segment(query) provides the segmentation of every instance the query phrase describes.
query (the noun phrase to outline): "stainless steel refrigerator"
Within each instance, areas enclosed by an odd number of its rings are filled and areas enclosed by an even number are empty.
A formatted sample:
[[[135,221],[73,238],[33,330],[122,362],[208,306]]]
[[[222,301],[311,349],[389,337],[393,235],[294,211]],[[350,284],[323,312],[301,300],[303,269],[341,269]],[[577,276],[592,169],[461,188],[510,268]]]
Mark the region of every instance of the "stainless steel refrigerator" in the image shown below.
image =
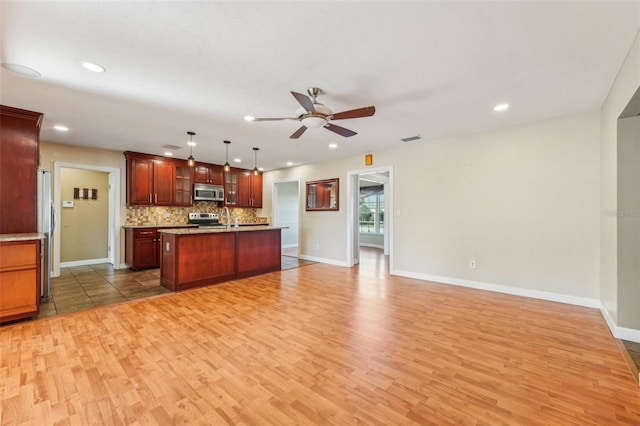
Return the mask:
[[[44,239],[42,242],[42,258],[41,269],[42,273],[41,280],[41,296],[43,301],[48,299],[51,295],[52,256],[52,242],[55,225],[55,212],[53,202],[52,179],[51,172],[46,170],[39,170],[38,189],[38,231],[44,235]]]

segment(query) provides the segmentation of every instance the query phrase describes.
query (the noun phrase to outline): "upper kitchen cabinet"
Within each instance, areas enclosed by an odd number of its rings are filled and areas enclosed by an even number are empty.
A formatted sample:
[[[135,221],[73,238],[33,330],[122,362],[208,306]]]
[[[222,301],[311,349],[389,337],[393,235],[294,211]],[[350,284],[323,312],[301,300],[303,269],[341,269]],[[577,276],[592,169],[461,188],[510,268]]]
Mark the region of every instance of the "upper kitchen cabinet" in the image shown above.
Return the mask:
[[[0,234],[27,233],[37,232],[37,168],[39,164],[39,137],[43,114],[2,105],[0,105]]]
[[[224,184],[224,176],[223,167],[219,165],[210,164],[202,163],[196,163],[194,174],[194,182],[197,183],[207,184],[222,185]]]
[[[262,208],[262,174],[254,175],[252,171],[248,170],[239,170],[237,179],[237,207],[243,207]]]
[[[174,206],[192,206],[192,200],[193,178],[194,172],[193,168],[188,165],[187,161],[177,160],[175,164]]]
[[[127,174],[126,199],[128,205],[155,205],[159,206],[168,205],[174,205],[175,178],[176,166],[174,162],[163,158],[149,155],[130,152],[125,152],[124,154],[127,160]]]

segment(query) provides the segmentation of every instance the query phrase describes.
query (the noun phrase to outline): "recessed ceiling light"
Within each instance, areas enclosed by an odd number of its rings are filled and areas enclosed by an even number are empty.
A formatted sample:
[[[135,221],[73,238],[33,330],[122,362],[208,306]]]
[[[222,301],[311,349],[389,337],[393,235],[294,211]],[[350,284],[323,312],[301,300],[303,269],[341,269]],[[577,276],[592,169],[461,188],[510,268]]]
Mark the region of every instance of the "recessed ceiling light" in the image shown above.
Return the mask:
[[[83,62],[83,67],[88,70],[94,72],[98,73],[102,73],[107,72],[105,68],[97,64],[89,62]]]
[[[186,143],[188,144],[186,145],[191,146],[196,146],[196,142],[190,141]]]
[[[234,158],[234,159],[233,161],[237,163],[240,163],[241,161],[241,159],[239,158]]]
[[[66,132],[70,129],[66,126],[60,125],[55,125],[52,127],[56,130],[64,132]]]
[[[251,116],[246,116],[243,118],[247,121],[254,121],[255,119],[255,117]]]
[[[165,152],[164,155],[167,156],[173,156],[173,153],[171,152]]]
[[[263,170],[264,172],[264,168],[263,167],[259,167],[258,170],[262,172]]]
[[[33,78],[37,78],[41,77],[41,73],[29,67],[20,64],[6,63],[2,63],[1,66],[7,70],[11,72],[21,76]]]
[[[504,104],[499,104],[494,107],[494,111],[499,112],[507,110],[509,108],[509,104],[503,103]]]
[[[288,166],[292,166],[293,164],[293,162],[289,161],[285,164]]]
[[[329,143],[329,148],[333,149],[337,148],[338,144],[337,146],[337,143],[331,143],[330,145]]]

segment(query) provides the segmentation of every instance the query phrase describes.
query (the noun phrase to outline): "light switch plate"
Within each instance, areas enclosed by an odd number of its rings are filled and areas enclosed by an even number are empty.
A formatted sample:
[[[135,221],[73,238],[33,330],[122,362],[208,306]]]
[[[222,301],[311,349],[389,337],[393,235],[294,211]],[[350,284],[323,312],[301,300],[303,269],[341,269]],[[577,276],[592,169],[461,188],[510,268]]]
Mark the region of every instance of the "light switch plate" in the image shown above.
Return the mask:
[[[73,208],[74,206],[74,201],[63,201],[62,206],[64,208]]]

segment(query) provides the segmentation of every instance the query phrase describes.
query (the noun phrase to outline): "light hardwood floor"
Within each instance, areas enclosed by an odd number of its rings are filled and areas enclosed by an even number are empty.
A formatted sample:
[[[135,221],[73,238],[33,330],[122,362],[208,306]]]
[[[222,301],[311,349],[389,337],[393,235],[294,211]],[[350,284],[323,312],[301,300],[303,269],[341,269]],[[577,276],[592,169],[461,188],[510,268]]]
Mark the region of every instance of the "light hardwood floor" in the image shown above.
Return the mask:
[[[1,425],[92,424],[264,424],[579,425],[640,425],[640,392],[598,310],[389,276],[384,257],[367,250],[361,266],[353,269],[317,264],[175,294],[169,294],[0,328],[0,421]]]

